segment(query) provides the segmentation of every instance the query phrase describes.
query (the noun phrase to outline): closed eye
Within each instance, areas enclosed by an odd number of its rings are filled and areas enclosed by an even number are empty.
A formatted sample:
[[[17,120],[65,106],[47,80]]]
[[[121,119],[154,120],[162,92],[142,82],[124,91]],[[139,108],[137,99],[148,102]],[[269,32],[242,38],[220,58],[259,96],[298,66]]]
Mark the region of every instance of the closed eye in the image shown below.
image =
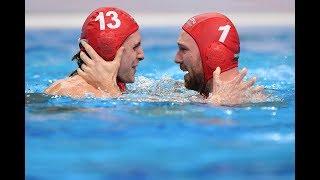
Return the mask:
[[[141,41],[139,42],[138,43],[134,45],[133,49],[136,49],[141,46]]]
[[[185,46],[185,45],[178,43],[178,47],[180,51],[184,51],[189,49]]]

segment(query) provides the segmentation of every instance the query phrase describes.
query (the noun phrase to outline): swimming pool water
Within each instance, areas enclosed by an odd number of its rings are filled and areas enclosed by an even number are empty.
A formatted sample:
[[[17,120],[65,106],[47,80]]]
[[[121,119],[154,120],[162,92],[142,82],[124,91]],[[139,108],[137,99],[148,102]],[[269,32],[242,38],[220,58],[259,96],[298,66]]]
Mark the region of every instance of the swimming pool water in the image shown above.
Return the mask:
[[[128,85],[128,93],[119,98],[109,99],[99,99],[93,98],[77,99],[43,95],[43,90],[53,82],[68,75],[78,66],[70,58],[78,49],[77,40],[80,33],[78,29],[26,30],[25,67],[26,71],[25,88],[25,140],[26,179],[158,179],[294,179],[295,163],[294,151],[295,139],[295,51],[294,27],[239,27],[241,47],[239,68],[248,67],[248,77],[258,76],[257,84],[264,85],[269,93],[273,93],[273,98],[269,102],[241,107],[215,107],[204,103],[191,101],[190,97],[196,96],[196,92],[183,88],[183,73],[173,61],[177,48],[176,41],[180,31],[180,27],[158,28],[145,27],[141,29],[145,59],[139,64],[136,76],[136,83]]]

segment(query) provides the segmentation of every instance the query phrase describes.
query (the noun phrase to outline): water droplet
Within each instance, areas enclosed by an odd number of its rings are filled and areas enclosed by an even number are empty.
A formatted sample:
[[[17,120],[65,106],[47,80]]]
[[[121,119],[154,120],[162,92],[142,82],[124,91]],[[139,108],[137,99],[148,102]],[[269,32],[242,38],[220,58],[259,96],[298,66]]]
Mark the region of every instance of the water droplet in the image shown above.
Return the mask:
[[[271,135],[270,138],[275,141],[279,141],[281,137],[280,136],[278,133],[275,133]]]
[[[231,110],[227,110],[224,112],[228,115],[231,115],[232,113],[232,111]]]
[[[37,74],[32,77],[34,78],[39,78],[41,76]]]
[[[250,107],[246,107],[245,110],[251,110],[253,108]]]

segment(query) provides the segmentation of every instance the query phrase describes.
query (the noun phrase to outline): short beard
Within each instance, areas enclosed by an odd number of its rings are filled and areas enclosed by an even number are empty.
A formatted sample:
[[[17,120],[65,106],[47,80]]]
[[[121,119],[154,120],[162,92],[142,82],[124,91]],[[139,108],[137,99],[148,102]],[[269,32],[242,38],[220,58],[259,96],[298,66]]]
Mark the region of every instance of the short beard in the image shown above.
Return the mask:
[[[203,89],[205,89],[206,84],[204,83],[204,79],[202,74],[196,74],[192,79],[189,74],[185,79],[184,77],[184,84],[187,89],[194,90],[200,93],[202,93]]]

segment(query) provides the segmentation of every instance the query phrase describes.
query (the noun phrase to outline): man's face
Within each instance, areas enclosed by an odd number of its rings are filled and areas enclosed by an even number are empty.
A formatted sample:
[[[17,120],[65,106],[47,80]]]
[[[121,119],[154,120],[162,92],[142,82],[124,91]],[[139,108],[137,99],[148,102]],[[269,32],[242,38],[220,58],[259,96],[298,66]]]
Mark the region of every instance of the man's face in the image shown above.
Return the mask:
[[[186,88],[189,89],[199,91],[202,87],[204,83],[203,75],[203,71],[200,54],[196,43],[192,37],[187,33],[183,30],[182,31],[177,41],[178,47],[179,48],[177,54],[176,52],[175,62],[180,65],[180,69],[183,71],[187,71],[188,72],[184,77],[185,83],[184,83]]]
[[[136,68],[137,68],[139,61],[140,61],[144,59],[144,53],[141,44],[141,37],[139,31],[136,31],[136,32],[130,35],[123,44],[122,46],[125,48],[123,54],[118,74],[118,77],[122,82],[127,83],[133,83],[135,79]]]

